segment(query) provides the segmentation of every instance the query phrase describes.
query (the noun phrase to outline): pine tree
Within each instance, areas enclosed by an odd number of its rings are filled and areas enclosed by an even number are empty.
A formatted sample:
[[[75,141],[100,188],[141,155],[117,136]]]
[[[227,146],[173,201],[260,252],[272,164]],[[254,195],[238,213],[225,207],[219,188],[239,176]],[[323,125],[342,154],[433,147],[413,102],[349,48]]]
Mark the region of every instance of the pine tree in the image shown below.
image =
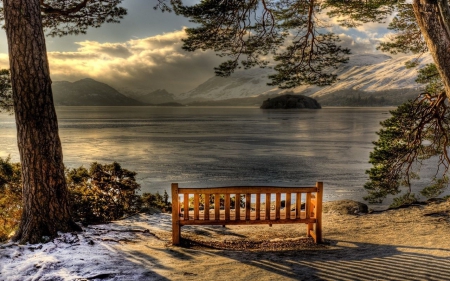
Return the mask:
[[[122,0],[97,0],[93,1],[81,0],[58,1],[54,0],[43,1],[37,0],[4,0],[2,10],[8,44],[10,66],[12,97],[17,130],[19,151],[21,161],[23,189],[23,211],[20,225],[16,235],[13,239],[22,243],[37,243],[48,237],[55,237],[58,231],[71,231],[80,229],[72,220],[69,201],[69,195],[65,181],[62,149],[58,131],[58,125],[53,100],[50,75],[44,33],[44,28],[52,36],[83,33],[91,26],[97,27],[106,22],[116,22],[127,12],[118,6]]]

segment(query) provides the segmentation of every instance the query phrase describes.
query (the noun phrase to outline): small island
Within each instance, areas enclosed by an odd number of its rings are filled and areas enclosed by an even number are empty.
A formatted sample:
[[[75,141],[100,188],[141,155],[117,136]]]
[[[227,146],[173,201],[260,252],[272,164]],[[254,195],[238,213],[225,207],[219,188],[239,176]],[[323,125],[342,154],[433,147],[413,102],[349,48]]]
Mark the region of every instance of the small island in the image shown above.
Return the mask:
[[[263,109],[317,109],[321,109],[321,105],[315,99],[302,95],[294,95],[288,94],[277,97],[268,99],[264,101],[260,108]]]

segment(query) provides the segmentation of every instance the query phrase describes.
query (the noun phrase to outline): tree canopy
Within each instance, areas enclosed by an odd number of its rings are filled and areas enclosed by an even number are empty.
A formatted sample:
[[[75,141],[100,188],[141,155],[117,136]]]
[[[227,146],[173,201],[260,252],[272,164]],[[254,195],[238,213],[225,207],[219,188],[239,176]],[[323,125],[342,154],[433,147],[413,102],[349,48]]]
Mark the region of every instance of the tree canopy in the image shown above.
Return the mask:
[[[118,23],[127,13],[126,9],[119,6],[123,0],[40,0],[42,24],[48,36],[59,36],[85,34],[90,27],[98,28],[105,23]],[[2,6],[0,9],[0,20],[4,21],[4,10]]]
[[[272,79],[271,85],[276,85],[282,88],[290,88],[305,84],[328,85],[336,81],[337,75],[334,71],[337,66],[348,61],[349,49],[341,47],[339,36],[329,31],[332,24],[331,19],[346,27],[352,27],[371,22],[384,22],[388,16],[395,15],[389,27],[396,33],[391,42],[383,43],[378,48],[394,53],[403,52],[423,53],[428,50],[414,15],[413,7],[404,1],[374,0],[369,1],[315,0],[295,0],[273,1],[264,0],[226,1],[203,0],[194,5],[187,5],[181,0],[166,1],[160,0],[155,8],[159,8],[165,11],[172,11],[188,18],[198,26],[186,29],[187,36],[183,48],[188,51],[212,49],[219,55],[228,59],[216,68],[216,75],[228,76],[238,68],[248,68],[256,66],[264,67],[271,63],[277,73],[269,77]]]

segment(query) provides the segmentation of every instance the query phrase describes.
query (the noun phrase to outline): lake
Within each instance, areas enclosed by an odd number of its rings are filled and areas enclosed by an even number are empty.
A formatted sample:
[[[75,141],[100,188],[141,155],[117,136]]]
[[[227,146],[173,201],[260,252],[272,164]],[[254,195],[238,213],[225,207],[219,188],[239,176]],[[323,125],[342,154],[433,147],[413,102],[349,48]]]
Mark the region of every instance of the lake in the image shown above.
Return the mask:
[[[89,166],[90,162],[109,163],[116,161],[126,168],[137,172],[142,192],[170,191],[170,183],[177,182],[183,187],[204,187],[238,185],[314,185],[316,181],[323,181],[325,188],[324,200],[352,199],[361,201],[365,193],[363,186],[368,179],[364,171],[370,168],[369,154],[377,137],[375,133],[380,127],[379,122],[389,117],[389,108],[326,108],[319,110],[263,110],[255,108],[174,107],[57,107],[65,163],[67,167]],[[0,140],[0,157],[11,155],[12,161],[19,161],[14,117],[2,114],[0,118],[0,129],[2,133]]]

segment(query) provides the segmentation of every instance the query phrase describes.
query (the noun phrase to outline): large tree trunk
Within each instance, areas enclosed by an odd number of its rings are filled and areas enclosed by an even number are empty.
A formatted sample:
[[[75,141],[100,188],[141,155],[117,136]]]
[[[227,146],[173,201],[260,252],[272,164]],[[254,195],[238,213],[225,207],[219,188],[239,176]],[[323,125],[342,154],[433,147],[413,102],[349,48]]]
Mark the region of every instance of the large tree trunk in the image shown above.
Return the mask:
[[[52,237],[56,236],[58,231],[72,231],[80,228],[71,220],[68,192],[65,181],[61,142],[59,138],[57,119],[53,101],[50,76],[45,41],[41,19],[40,0],[3,0],[6,32],[8,43],[15,116],[17,129],[19,150],[22,166],[23,194],[23,214],[18,231],[13,239],[22,243],[28,242],[33,243],[41,242],[44,236]]]
[[[413,0],[413,6],[414,12],[419,26],[439,72],[443,81],[445,88],[446,94],[450,99],[450,34],[448,34],[443,20],[442,15],[436,0]]]

